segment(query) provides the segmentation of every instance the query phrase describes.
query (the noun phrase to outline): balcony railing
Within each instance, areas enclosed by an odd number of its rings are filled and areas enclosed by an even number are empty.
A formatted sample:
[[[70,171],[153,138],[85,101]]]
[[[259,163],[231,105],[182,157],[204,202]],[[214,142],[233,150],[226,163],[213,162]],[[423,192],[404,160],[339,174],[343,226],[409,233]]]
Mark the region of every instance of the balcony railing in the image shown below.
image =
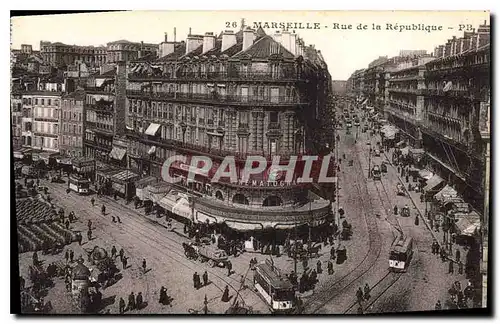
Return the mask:
[[[453,89],[446,91],[442,89],[433,88],[429,88],[426,92],[429,96],[446,96],[460,98],[468,98],[473,96],[471,91],[467,89]]]
[[[296,98],[287,96],[273,96],[269,97],[255,96],[231,95],[221,95],[216,93],[206,94],[185,93],[157,92],[149,92],[137,90],[127,90],[127,96],[135,96],[153,99],[171,99],[177,101],[208,102],[216,102],[234,104],[248,104],[271,105],[304,105],[305,103]]]
[[[388,92],[410,93],[409,94],[421,95],[424,94],[425,90],[426,89],[417,89],[409,88],[395,87],[391,87],[387,89],[390,91]]]
[[[96,87],[87,87],[86,86],[85,91],[92,94],[102,94],[113,95],[115,94],[115,90],[114,88]]]
[[[280,124],[277,122],[270,122],[268,125],[268,129],[280,129]]]
[[[163,74],[145,74],[131,73],[127,75],[130,81],[153,80],[199,80],[228,81],[251,80],[274,81],[298,81],[304,79],[301,75],[295,72],[286,72],[282,71],[273,73],[269,72],[254,71],[248,72],[233,71],[229,72],[198,72],[178,73],[177,75],[169,73]]]

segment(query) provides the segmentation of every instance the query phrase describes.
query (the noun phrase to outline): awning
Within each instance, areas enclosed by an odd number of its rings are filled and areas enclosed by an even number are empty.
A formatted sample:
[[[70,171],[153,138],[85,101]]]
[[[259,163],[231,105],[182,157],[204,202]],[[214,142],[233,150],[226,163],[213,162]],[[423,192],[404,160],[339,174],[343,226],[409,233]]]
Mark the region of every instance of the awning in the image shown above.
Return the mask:
[[[109,157],[119,161],[123,159],[126,153],[126,151],[125,149],[114,146],[113,147],[110,153],[109,152]]]
[[[71,158],[65,157],[67,158],[59,158],[56,160],[59,164],[72,165],[72,161]]]
[[[107,78],[96,78],[95,81],[96,87],[98,88],[102,86],[106,81],[113,81],[113,79]]]
[[[425,169],[424,170],[420,170],[419,172],[419,176],[424,179],[427,180],[429,180],[433,175],[434,174],[430,171]]]
[[[151,146],[149,150],[148,149],[148,154],[150,155],[155,153],[156,151],[156,146]]]
[[[468,214],[456,214],[455,217],[459,219],[456,221],[455,225],[458,230],[460,235],[473,236],[480,228],[481,221],[480,219],[480,215],[474,211]]]
[[[113,177],[110,177],[114,180],[118,180],[127,182],[128,181],[137,179],[140,176],[129,170],[123,170],[119,172],[111,176]]]
[[[405,156],[409,154],[409,149],[410,148],[406,147],[400,150],[400,151],[403,156]]]
[[[437,175],[434,174],[427,182],[426,186],[424,187],[424,191],[430,191],[437,187],[439,185],[444,181],[442,178]]]
[[[18,151],[14,151],[13,155],[15,159],[16,158],[19,159],[23,159],[24,155],[23,153]]]
[[[172,212],[172,210],[176,203],[177,195],[178,194],[172,195],[173,194],[168,194],[158,201],[158,204],[167,211]]]
[[[152,176],[148,176],[144,178],[142,178],[140,179],[135,182],[135,187],[138,188],[143,188],[149,185],[149,184],[157,182],[157,178],[156,178]]]
[[[422,155],[426,152],[422,149],[418,149],[412,148],[410,151],[412,155]]]
[[[141,188],[137,188],[136,186],[136,194],[135,194],[138,198],[138,199],[142,201],[150,199],[149,191],[145,188],[143,187]]]
[[[207,132],[207,135],[222,137],[225,135],[223,133],[213,132]]]
[[[457,191],[448,185],[447,185],[436,194],[434,196],[435,199],[441,202],[445,202],[445,199],[458,197],[458,195]]]
[[[160,124],[152,123],[148,126],[148,127],[145,132],[146,135],[155,136],[161,125]]]
[[[177,202],[173,208],[172,207],[172,212],[175,214],[188,219],[192,219],[192,209],[190,205],[188,200],[184,198],[180,198]]]

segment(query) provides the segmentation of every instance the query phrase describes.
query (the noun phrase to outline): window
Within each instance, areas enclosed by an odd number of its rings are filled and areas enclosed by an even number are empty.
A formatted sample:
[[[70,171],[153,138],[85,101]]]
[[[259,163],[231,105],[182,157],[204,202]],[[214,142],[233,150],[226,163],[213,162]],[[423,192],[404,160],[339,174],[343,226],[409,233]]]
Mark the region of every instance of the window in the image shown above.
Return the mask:
[[[52,102],[51,103],[51,99],[48,99],[48,105],[51,106]]]
[[[80,124],[78,127],[78,133],[81,134],[82,132],[82,127]]]
[[[35,98],[35,105],[38,105],[38,98]]]
[[[44,100],[42,97],[41,101],[41,105],[44,106]]]
[[[278,112],[270,112],[269,114],[270,122],[273,123],[278,123]]]

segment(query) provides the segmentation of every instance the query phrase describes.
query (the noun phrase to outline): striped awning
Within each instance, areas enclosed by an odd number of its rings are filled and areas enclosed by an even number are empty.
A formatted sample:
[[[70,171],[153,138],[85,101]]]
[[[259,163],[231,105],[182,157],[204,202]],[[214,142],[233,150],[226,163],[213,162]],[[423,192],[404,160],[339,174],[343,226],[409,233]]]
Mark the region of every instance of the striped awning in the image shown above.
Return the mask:
[[[460,235],[473,236],[479,231],[481,224],[480,215],[474,211],[468,214],[456,214],[455,217],[459,219],[456,221],[455,225],[458,230]]]
[[[126,153],[126,151],[125,149],[114,146],[113,147],[110,153],[109,152],[109,157],[116,160],[120,160],[119,161],[123,159]]]
[[[152,123],[148,126],[148,127],[145,132],[146,135],[155,136],[159,129],[161,125],[160,124]]]
[[[427,183],[423,190],[425,191],[429,191],[432,190],[442,183],[444,180],[440,177],[439,176],[434,174],[428,181],[427,179]]]

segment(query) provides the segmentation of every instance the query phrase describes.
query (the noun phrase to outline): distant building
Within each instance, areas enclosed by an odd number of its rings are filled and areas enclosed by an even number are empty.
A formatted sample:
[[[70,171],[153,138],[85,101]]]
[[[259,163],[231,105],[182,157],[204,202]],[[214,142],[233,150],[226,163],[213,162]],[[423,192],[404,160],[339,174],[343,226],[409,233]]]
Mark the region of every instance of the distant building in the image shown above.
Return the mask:
[[[84,120],[85,109],[84,105],[85,101],[85,92],[80,89],[70,94],[64,95],[61,101],[61,131],[59,140],[60,146],[60,151],[61,155],[74,158],[78,158],[83,156],[83,138],[85,133],[83,120]]]
[[[58,42],[53,43],[45,41],[40,41],[40,52],[44,62],[56,67],[64,67],[73,64],[77,61],[88,63],[89,65],[96,66],[106,63],[106,48],[104,47],[85,46],[69,45]]]
[[[132,42],[125,40],[120,40],[108,43],[106,48],[107,52],[107,56],[106,63],[116,63],[122,61],[126,62],[138,59],[148,55],[152,55],[156,57],[159,49],[158,44],[150,44],[142,42],[138,43]]]
[[[333,93],[338,94],[342,94],[346,93],[347,87],[347,81],[341,80],[333,80],[332,83]]]

